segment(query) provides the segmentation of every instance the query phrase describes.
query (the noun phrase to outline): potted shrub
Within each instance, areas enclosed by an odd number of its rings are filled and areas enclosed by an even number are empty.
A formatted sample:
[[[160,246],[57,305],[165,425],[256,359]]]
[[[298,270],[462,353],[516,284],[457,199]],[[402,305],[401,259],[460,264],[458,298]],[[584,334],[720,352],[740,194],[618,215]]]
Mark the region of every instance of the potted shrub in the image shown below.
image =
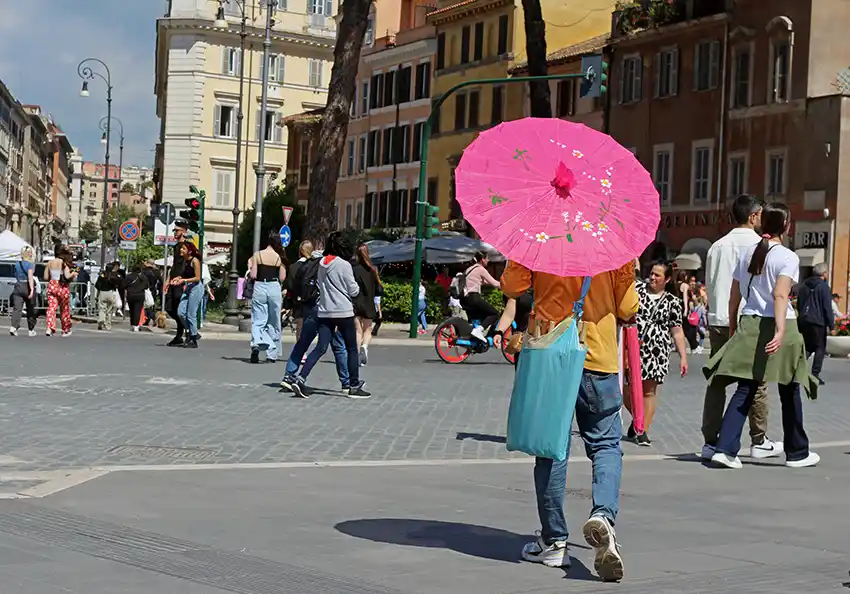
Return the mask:
[[[832,357],[840,357],[845,358],[850,356],[850,316],[843,316],[836,319],[835,323],[835,327],[831,335],[827,337],[827,353]]]

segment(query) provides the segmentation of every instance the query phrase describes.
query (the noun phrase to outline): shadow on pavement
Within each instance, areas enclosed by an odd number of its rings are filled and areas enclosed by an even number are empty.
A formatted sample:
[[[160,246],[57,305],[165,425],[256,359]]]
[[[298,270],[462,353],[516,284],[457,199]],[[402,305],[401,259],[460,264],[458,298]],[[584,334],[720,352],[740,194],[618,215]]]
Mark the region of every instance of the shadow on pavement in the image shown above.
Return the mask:
[[[428,364],[451,365],[475,366],[484,365],[511,365],[504,359],[494,361],[476,360],[470,358],[460,363],[449,364],[438,358],[436,359],[425,359],[421,362]]]
[[[467,440],[467,439],[481,442],[506,443],[506,437],[494,435],[475,433],[458,432],[456,436],[456,440]]]

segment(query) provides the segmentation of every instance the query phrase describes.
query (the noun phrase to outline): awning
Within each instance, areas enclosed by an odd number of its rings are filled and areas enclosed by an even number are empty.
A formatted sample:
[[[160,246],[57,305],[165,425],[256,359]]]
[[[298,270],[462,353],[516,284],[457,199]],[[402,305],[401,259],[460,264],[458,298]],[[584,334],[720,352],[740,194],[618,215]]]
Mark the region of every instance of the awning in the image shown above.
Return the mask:
[[[698,254],[688,253],[684,253],[678,255],[674,260],[674,265],[676,269],[683,270],[689,270],[694,271],[699,270],[702,266],[702,259]]]
[[[825,248],[803,248],[795,250],[795,252],[799,258],[801,267],[811,267],[825,262]]]

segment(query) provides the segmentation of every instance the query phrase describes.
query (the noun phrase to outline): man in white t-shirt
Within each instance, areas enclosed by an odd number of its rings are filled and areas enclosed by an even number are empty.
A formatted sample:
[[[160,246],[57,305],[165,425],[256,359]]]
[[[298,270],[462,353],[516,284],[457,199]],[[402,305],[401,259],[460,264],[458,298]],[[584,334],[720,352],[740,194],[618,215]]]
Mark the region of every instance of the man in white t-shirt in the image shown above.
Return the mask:
[[[762,201],[751,195],[741,195],[733,202],[732,211],[737,227],[713,244],[708,252],[706,260],[706,284],[709,306],[708,318],[709,324],[709,336],[712,353],[716,353],[729,339],[729,302],[732,285],[741,256],[760,242],[760,237],[756,230],[760,224]],[[752,443],[750,453],[753,458],[766,458],[780,455],[783,451],[783,444],[769,439],[766,435],[768,419],[767,385],[761,384],[749,413],[750,434]],[[709,460],[713,456],[724,413],[726,398],[726,386],[721,383],[710,383],[706,389],[702,422],[702,431],[705,444],[702,449],[702,457]],[[743,284],[741,288],[746,301],[746,288]]]

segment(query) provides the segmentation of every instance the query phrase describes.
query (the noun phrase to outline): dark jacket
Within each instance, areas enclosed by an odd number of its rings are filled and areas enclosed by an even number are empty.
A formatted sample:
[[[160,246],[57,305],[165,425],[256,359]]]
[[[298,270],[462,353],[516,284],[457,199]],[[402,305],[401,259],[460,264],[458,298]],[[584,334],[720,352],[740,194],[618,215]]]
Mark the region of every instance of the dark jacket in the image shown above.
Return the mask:
[[[355,299],[354,304],[355,315],[362,318],[373,319],[376,317],[376,309],[374,303],[374,298],[376,294],[378,285],[378,280],[373,272],[366,266],[358,263],[353,266],[354,277],[360,289],[360,292]]]
[[[834,316],[832,310],[832,292],[828,283],[819,276],[812,276],[800,284],[797,301],[800,323],[825,327],[830,329],[834,328]]]
[[[150,288],[150,287],[147,277],[142,273],[131,273],[125,278],[124,285],[127,301],[144,301],[145,290]]]

